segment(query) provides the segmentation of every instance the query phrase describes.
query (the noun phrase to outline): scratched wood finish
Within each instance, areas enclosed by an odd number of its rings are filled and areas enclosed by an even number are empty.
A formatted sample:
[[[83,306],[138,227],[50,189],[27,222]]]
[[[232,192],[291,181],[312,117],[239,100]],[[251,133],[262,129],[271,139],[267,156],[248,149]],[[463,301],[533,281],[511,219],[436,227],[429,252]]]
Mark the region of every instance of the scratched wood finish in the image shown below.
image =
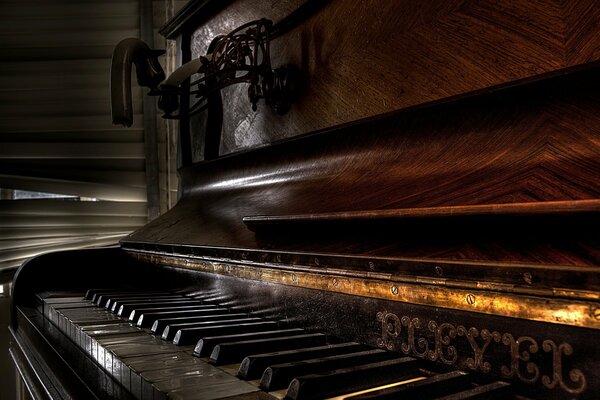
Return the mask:
[[[600,85],[597,68],[457,101],[409,111],[233,155],[182,170],[184,193],[182,200],[173,210],[124,240],[130,242],[174,243],[217,247],[391,257],[416,257],[431,259],[469,260],[593,266],[600,263],[600,239],[595,228],[597,217],[560,220],[540,218],[524,221],[508,219],[499,226],[476,222],[466,225],[461,222],[404,225],[400,223],[384,229],[359,229],[352,227],[331,231],[314,229],[306,231],[291,229],[272,235],[256,235],[243,222],[243,217],[261,215],[289,215],[414,208],[547,202],[600,199]]]
[[[224,112],[223,138],[221,150],[223,154],[336,125],[466,93],[538,76],[600,59],[600,6],[596,0],[566,0],[561,2],[546,0],[452,0],[442,1],[330,0],[320,10],[298,26],[272,42],[273,67],[292,62],[300,67],[304,76],[302,97],[289,113],[281,118],[261,103],[258,112],[252,112],[247,100],[246,85],[238,85],[223,90]],[[273,1],[239,0],[228,5],[219,13],[202,23],[192,37],[192,57],[205,54],[208,45],[215,35],[224,33],[249,20],[265,17],[277,22],[304,2],[300,0]]]

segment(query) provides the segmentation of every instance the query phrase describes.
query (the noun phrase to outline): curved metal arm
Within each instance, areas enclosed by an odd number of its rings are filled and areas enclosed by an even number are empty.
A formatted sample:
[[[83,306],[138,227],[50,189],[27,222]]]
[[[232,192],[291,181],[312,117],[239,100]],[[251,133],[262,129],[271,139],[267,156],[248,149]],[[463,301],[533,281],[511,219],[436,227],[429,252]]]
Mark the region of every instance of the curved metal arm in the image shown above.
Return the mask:
[[[133,62],[136,67],[137,80],[140,86],[144,86],[154,89],[165,79],[165,74],[158,60],[158,56],[165,54],[164,50],[154,50],[149,48],[145,42],[135,38],[127,38],[118,43],[114,50],[112,59],[111,70],[111,102],[112,120],[113,124],[119,124],[129,127],[133,124],[133,116],[131,94],[131,68]]]
[[[299,69],[291,65],[286,65],[273,71],[270,59],[270,33],[273,23],[265,18],[249,22],[235,29],[228,34],[215,37],[209,46],[207,55],[188,62],[177,69],[155,90],[150,95],[160,96],[158,106],[165,113],[163,117],[169,119],[179,119],[183,114],[192,115],[207,108],[209,96],[228,86],[241,83],[248,83],[248,97],[254,111],[256,111],[258,102],[261,98],[279,114],[287,112],[298,94]],[[189,94],[195,95],[198,100],[186,110],[180,110],[179,99],[183,82],[197,73],[203,75],[189,83]]]

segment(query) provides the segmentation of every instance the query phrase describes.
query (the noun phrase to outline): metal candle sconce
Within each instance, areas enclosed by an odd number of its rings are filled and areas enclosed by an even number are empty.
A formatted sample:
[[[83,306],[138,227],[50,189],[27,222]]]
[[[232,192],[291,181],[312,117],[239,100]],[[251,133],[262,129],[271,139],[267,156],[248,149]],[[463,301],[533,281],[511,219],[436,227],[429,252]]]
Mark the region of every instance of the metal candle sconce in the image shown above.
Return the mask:
[[[179,99],[183,82],[196,74],[203,75],[189,83],[190,93],[198,97],[196,103],[187,110],[187,115],[192,115],[207,108],[210,95],[228,86],[240,83],[249,83],[248,97],[254,111],[256,111],[258,102],[261,98],[279,114],[283,114],[288,111],[297,94],[298,69],[292,65],[286,65],[275,70],[271,69],[270,50],[270,36],[272,21],[265,19],[260,19],[243,25],[226,35],[216,37],[210,45],[208,54],[183,65],[176,70],[164,81],[164,72],[156,70],[157,62],[158,51],[149,49],[144,43],[136,39],[126,39],[117,45],[114,52],[111,72],[111,95],[113,114],[113,122],[131,126],[131,89],[129,79],[132,62],[136,65],[138,83],[151,89],[149,95],[160,96],[158,106],[164,113],[164,118],[177,119],[182,116]]]

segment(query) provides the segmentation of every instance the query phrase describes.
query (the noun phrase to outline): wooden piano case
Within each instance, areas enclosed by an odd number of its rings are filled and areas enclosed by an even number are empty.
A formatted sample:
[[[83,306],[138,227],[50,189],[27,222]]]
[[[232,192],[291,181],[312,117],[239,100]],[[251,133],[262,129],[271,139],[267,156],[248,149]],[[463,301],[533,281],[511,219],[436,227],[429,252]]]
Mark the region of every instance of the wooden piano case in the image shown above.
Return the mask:
[[[260,103],[257,113],[251,110],[243,85],[228,87],[203,115],[181,118],[181,199],[173,209],[122,240],[119,249],[45,255],[27,263],[16,277],[14,306],[33,306],[36,291],[108,286],[112,280],[148,288],[194,287],[218,291],[269,317],[288,318],[294,325],[426,360],[445,368],[467,371],[481,378],[510,381],[519,397],[541,399],[597,398],[600,394],[600,269],[600,236],[597,229],[600,207],[600,34],[600,10],[593,1],[539,2],[399,2],[334,0],[321,2],[240,0],[234,2],[192,1],[162,32],[181,46],[181,62],[204,55],[215,33],[224,33],[249,20],[266,17],[277,23],[271,49],[274,64],[296,63],[302,73],[300,98],[283,117]],[[29,316],[17,310],[13,328],[17,339]]]

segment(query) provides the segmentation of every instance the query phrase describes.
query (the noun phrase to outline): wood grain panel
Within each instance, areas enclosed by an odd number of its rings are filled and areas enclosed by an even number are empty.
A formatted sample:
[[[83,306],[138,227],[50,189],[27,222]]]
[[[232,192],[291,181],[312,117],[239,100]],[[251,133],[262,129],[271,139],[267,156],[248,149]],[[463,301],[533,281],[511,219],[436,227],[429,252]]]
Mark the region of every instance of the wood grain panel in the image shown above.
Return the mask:
[[[508,218],[499,224],[462,223],[403,224],[381,227],[346,226],[342,229],[279,230],[274,234],[256,235],[243,224],[242,217],[256,215],[288,215],[413,208],[526,203],[600,199],[600,85],[596,68],[589,70],[444,104],[400,112],[396,114],[199,164],[181,171],[186,193],[175,209],[131,237],[128,241],[189,244],[201,246],[387,257],[412,257],[438,259],[591,266],[600,264],[600,240],[594,227],[599,216],[561,220],[537,218],[522,222]]]
[[[222,153],[227,153],[328,127],[378,115],[413,106],[538,76],[600,59],[600,8],[595,0],[567,0],[560,2],[547,0],[487,1],[476,0],[371,1],[331,0],[303,23],[272,42],[273,66],[291,63],[301,66],[304,78],[302,97],[287,115],[280,117],[261,103],[257,113],[251,111],[244,84],[223,90],[224,114]],[[253,0],[241,0],[233,3],[198,28],[193,37],[192,48],[194,57],[204,54],[211,38],[252,19],[266,17],[278,21],[300,5],[300,0],[266,2]]]

